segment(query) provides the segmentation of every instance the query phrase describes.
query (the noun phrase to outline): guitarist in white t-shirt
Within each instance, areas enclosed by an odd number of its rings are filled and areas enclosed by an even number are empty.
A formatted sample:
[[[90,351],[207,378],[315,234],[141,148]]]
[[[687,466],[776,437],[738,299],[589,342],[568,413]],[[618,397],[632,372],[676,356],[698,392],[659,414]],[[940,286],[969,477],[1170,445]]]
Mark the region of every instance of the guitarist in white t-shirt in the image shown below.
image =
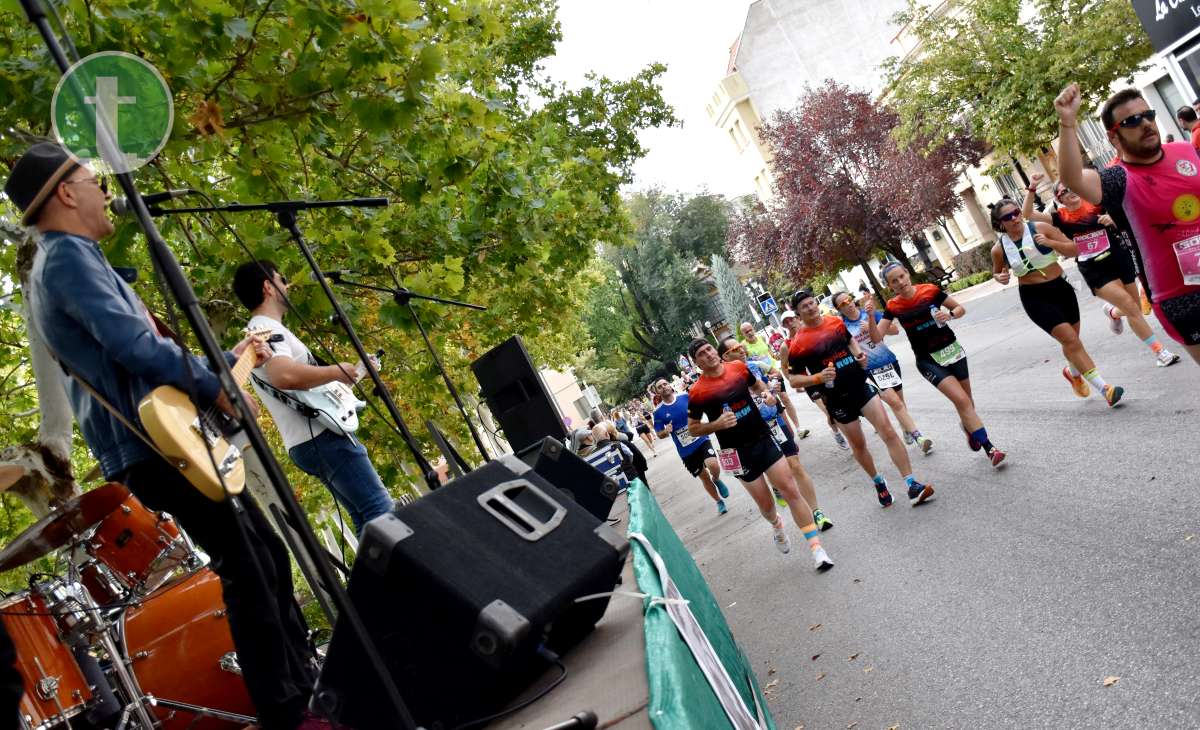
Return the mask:
[[[393,502],[371,462],[364,446],[352,435],[353,428],[337,429],[326,426],[327,418],[320,418],[284,391],[310,391],[330,383],[354,384],[360,376],[361,367],[355,363],[319,365],[309,350],[282,322],[287,306],[288,282],[269,259],[244,263],[235,273],[233,289],[236,295],[252,316],[248,327],[271,329],[274,334],[268,341],[273,356],[255,370],[252,384],[276,423],[292,461],[303,471],[319,479],[347,511],[358,534],[371,519],[392,510]]]

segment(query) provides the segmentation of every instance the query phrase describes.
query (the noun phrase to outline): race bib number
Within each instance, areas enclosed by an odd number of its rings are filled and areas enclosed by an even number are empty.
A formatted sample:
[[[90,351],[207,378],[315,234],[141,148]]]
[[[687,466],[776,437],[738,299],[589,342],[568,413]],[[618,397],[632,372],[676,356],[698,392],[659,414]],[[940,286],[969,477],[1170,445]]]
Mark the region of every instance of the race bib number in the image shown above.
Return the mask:
[[[1110,242],[1106,230],[1098,230],[1076,236],[1073,239],[1077,246],[1079,251],[1077,259],[1081,261],[1087,260],[1096,257],[1110,249]]]
[[[956,341],[945,347],[930,354],[931,358],[938,364],[942,366],[947,366],[965,358],[965,352],[959,343]]]
[[[686,426],[685,427],[673,431],[677,438],[680,447],[687,447],[697,440],[697,437],[693,437]]]
[[[890,364],[871,371],[871,374],[881,389],[896,388],[902,385],[901,377],[893,364]]]
[[[721,449],[718,457],[721,470],[736,476],[744,473],[744,469],[740,462],[740,458],[736,449]]]
[[[773,438],[778,445],[782,445],[785,443],[786,437],[778,421],[779,420],[771,420],[770,431]]]
[[[1174,243],[1173,246],[1179,267],[1185,284],[1191,286],[1200,286],[1200,235]]]

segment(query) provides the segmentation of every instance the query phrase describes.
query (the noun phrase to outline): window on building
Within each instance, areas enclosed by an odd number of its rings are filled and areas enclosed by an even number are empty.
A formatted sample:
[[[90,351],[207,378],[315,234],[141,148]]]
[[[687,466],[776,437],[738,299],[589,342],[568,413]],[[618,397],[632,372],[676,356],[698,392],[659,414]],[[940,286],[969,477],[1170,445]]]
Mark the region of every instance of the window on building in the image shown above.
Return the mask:
[[[749,142],[749,139],[742,124],[740,119],[734,121],[730,129],[730,135],[739,151],[743,150]]]
[[[1117,155],[1116,151],[1109,142],[1106,131],[1098,118],[1088,118],[1078,125],[1080,142],[1095,167],[1104,167]]]
[[[1011,172],[1007,172],[999,175],[992,176],[992,179],[995,183],[1001,195],[1016,200],[1022,200],[1023,196],[1022,187]]]
[[[1185,102],[1190,104],[1200,93],[1200,39],[1195,39],[1187,46],[1176,52],[1177,61],[1186,81],[1191,87],[1189,91],[1194,95]]]

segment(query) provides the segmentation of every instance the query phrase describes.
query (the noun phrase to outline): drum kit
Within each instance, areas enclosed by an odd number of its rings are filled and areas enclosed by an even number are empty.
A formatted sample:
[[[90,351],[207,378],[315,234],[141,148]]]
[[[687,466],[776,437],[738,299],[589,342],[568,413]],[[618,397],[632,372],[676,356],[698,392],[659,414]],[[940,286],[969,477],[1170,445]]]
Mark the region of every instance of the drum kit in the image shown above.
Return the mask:
[[[0,618],[15,644],[18,670],[25,684],[18,727],[28,730],[70,729],[231,730],[255,723],[253,707],[242,679],[229,627],[219,578],[169,516],[146,509],[124,486],[110,482],[75,499],[28,528],[0,553],[0,572],[14,569],[62,547],[68,565],[64,575],[33,574],[28,589],[0,598]]]

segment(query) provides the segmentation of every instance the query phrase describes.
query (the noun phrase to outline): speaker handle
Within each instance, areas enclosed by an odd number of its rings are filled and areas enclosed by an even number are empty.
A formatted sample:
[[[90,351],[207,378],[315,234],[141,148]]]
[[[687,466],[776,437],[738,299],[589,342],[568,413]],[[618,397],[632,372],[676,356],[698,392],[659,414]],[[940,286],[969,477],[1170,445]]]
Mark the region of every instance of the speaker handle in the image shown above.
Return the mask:
[[[533,483],[525,479],[515,479],[500,483],[477,496],[478,503],[498,521],[522,539],[532,542],[539,540],[547,535],[559,526],[567,514],[567,510],[558,502],[554,500]],[[552,515],[544,522],[536,518],[509,497],[509,493],[527,491],[553,509]]]

